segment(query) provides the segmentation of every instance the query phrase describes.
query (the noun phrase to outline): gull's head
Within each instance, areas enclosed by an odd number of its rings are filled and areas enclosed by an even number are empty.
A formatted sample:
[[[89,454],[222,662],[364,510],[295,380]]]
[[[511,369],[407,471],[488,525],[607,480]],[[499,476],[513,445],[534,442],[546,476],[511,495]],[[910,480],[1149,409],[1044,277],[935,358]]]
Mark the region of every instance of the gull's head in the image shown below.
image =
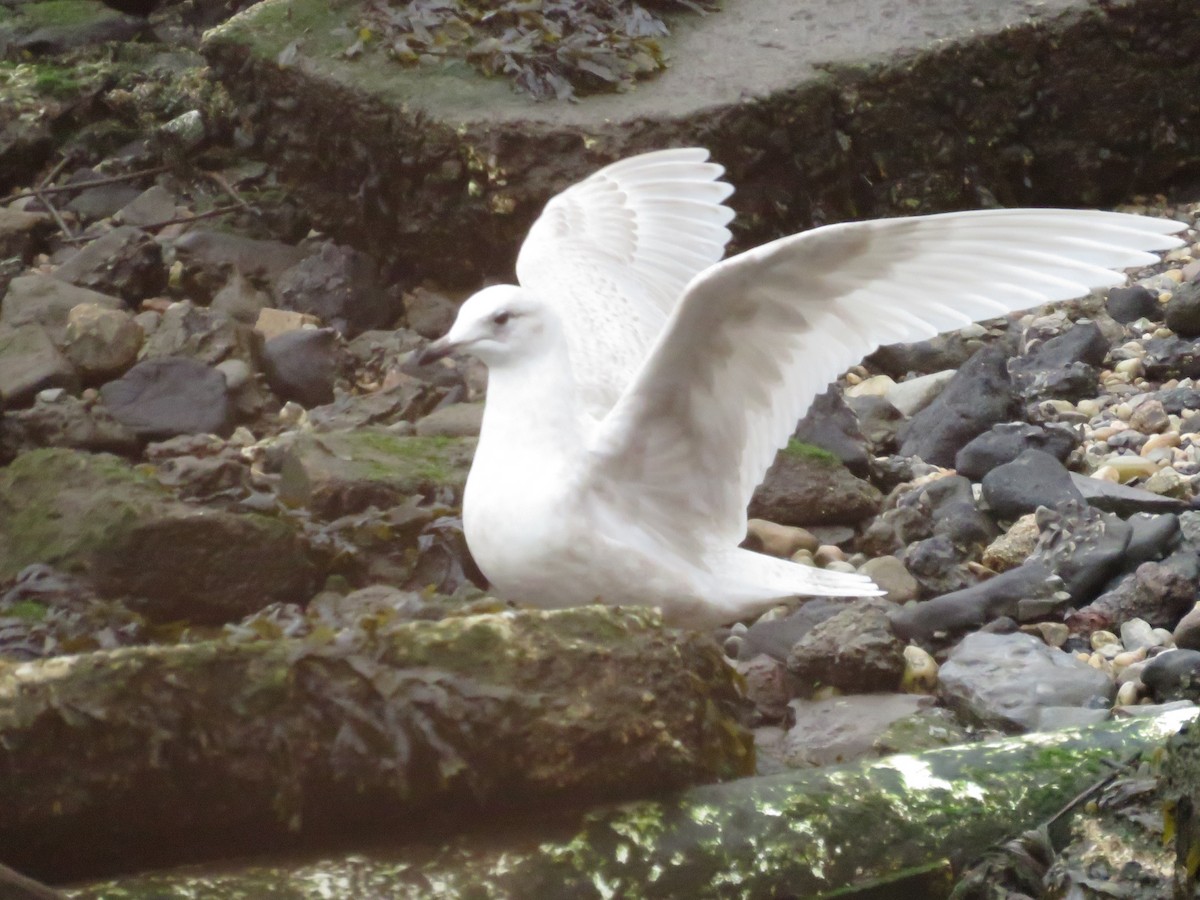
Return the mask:
[[[535,296],[517,286],[500,285],[486,288],[471,296],[462,306],[452,327],[446,335],[428,346],[418,359],[419,364],[424,365],[457,352],[467,353],[475,356],[491,368],[534,357],[552,345],[557,333],[557,322],[551,310]]]

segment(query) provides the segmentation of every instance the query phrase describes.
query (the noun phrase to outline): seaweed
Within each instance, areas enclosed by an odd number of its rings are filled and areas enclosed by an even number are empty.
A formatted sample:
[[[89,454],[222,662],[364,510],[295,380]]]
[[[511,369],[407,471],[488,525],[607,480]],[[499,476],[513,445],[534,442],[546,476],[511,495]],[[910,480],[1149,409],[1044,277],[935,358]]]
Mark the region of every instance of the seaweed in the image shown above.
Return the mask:
[[[700,13],[715,9],[719,0],[616,0],[413,0],[369,0],[364,8],[364,29],[347,55],[354,56],[363,50],[365,35],[378,39],[385,52],[401,64],[410,66],[448,60],[465,60],[486,75],[509,77],[519,89],[538,99],[571,100],[578,94],[627,90],[637,80],[654,74],[666,67],[666,56],[659,41],[670,32],[660,12],[670,9],[685,9]]]

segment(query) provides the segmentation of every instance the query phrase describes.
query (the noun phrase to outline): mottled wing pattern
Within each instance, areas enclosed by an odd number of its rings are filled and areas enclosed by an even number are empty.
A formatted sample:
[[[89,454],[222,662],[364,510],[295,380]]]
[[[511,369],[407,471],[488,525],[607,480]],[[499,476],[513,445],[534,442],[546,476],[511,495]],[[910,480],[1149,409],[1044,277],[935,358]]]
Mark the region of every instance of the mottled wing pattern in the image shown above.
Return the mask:
[[[726,227],[734,213],[722,203],[733,189],[719,179],[724,168],[708,161],[707,150],[690,148],[649,153],[612,164],[551,199],[522,245],[516,266],[519,283],[552,304],[563,320],[581,403],[587,413],[598,419],[608,412],[639,367],[691,278],[720,259],[731,234]]]

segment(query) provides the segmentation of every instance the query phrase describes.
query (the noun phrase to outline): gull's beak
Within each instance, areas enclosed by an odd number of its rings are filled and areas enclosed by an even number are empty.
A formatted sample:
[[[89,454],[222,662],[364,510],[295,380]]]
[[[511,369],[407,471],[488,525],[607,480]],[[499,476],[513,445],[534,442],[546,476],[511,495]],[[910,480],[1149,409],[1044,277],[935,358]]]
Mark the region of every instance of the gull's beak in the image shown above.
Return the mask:
[[[418,366],[425,366],[451,355],[459,349],[460,344],[449,341],[446,336],[429,344],[420,354],[415,361]]]

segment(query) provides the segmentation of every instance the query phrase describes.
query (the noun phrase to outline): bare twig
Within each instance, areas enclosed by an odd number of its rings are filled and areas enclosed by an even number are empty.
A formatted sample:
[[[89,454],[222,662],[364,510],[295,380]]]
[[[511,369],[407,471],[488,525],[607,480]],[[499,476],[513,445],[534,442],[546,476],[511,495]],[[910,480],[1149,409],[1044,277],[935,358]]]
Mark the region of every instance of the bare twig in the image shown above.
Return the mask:
[[[259,213],[242,199],[236,190],[220,172],[205,171],[203,174],[216,184],[230,196],[241,208],[247,212],[257,215]]]
[[[70,155],[65,155],[40,182],[38,189],[43,190],[53,181],[67,164],[70,159]]]
[[[40,189],[34,189],[33,195],[46,209],[50,214],[67,240],[73,240],[74,234],[51,201],[48,199]]]
[[[170,170],[171,166],[157,166],[149,169],[101,178],[78,182],[71,184],[36,188],[31,190],[12,195],[0,201],[1,206],[15,201],[32,197],[37,197],[41,194],[54,194],[134,180],[145,176],[156,175]]]

